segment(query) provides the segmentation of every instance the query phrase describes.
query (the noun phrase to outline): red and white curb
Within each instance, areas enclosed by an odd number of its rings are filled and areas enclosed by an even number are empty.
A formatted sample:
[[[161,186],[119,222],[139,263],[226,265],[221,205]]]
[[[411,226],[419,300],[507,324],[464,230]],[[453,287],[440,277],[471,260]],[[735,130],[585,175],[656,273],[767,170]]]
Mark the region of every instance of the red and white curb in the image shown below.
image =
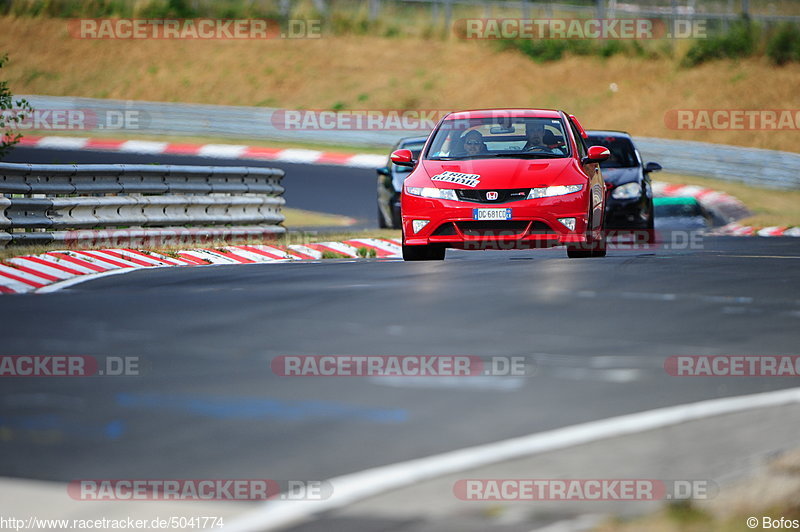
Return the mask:
[[[725,193],[702,187],[689,185],[674,185],[661,182],[653,182],[653,194],[660,197],[693,197],[702,205],[707,208],[725,213],[732,217],[742,217],[748,214],[747,209],[743,203],[735,197]],[[775,226],[762,228],[758,228],[750,226],[742,226],[734,221],[723,226],[716,228],[708,233],[709,235],[722,236],[760,236],[764,237],[781,236],[800,237],[800,227]]]
[[[749,226],[745,226],[735,223],[731,223],[716,229],[708,234],[723,236],[759,236],[764,237],[783,236],[800,237],[800,227],[774,226],[759,228]]]
[[[372,154],[357,154],[337,152],[328,152],[306,149],[286,149],[227,144],[197,144],[134,140],[120,140],[49,136],[24,136],[18,145],[26,147],[73,150],[104,151],[139,154],[163,155],[186,155],[213,158],[261,160],[307,164],[344,166],[366,168],[379,168],[386,164],[387,156]]]
[[[48,292],[101,274],[112,273],[121,273],[141,268],[282,262],[302,260],[319,260],[326,254],[341,257],[358,258],[372,256],[379,258],[398,258],[402,256],[400,241],[396,239],[359,238],[340,242],[325,242],[283,246],[254,244],[190,249],[168,254],[130,249],[75,250],[53,251],[37,255],[14,257],[0,265],[0,293]]]

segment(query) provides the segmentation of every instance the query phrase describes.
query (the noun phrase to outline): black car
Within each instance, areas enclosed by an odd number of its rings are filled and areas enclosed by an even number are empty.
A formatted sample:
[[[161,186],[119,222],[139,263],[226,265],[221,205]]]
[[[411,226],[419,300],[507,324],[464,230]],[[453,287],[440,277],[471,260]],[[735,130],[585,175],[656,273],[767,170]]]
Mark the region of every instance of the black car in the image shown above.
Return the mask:
[[[378,211],[378,223],[380,228],[392,228],[401,229],[400,204],[400,196],[405,178],[411,173],[413,168],[395,165],[389,159],[386,166],[378,169],[377,195]],[[400,140],[391,150],[406,149],[411,150],[414,159],[417,160],[428,137],[408,137]]]
[[[607,147],[611,152],[611,156],[600,164],[607,189],[606,214],[606,229],[654,229],[654,208],[650,173],[662,169],[661,165],[652,161],[645,165],[629,134],[617,131],[588,131],[587,145],[599,145]]]

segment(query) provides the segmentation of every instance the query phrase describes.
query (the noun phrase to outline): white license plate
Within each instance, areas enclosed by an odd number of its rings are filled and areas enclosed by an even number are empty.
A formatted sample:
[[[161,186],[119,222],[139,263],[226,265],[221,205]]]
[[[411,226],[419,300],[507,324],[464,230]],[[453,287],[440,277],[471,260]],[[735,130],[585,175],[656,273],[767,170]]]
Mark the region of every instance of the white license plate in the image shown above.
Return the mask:
[[[506,208],[492,209],[488,208],[475,208],[473,211],[473,220],[508,220],[512,219],[512,208]]]

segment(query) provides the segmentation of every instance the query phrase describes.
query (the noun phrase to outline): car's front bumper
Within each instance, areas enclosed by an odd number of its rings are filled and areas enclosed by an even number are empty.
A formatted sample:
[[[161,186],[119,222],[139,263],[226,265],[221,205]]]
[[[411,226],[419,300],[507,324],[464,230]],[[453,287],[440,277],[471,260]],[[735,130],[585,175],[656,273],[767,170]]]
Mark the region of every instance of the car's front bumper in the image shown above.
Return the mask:
[[[647,197],[643,195],[637,198],[625,199],[615,199],[609,195],[606,201],[605,225],[607,229],[634,229],[647,228],[650,216],[650,201]]]
[[[475,249],[490,248],[523,248],[546,247],[571,243],[587,243],[587,212],[588,200],[584,192],[562,196],[493,204],[423,198],[406,194],[402,195],[402,213],[403,231],[406,245],[418,245],[437,244],[455,248]],[[512,212],[511,219],[503,221],[478,221],[474,219],[474,210],[479,208],[510,208]],[[575,228],[571,230],[560,222],[558,218],[575,218]],[[417,232],[413,230],[413,220],[427,220],[427,225]]]

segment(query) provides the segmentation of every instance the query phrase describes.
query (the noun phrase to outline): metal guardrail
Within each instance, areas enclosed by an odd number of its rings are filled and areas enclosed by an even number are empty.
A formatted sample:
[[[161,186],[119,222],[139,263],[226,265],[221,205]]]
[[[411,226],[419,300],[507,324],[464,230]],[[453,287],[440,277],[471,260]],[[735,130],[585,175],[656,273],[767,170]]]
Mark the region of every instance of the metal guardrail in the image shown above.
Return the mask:
[[[640,137],[633,138],[645,161],[653,160],[659,162],[668,172],[706,177],[728,181],[735,181],[754,186],[769,188],[796,189],[800,188],[800,154],[780,151],[750,148],[708,143]]]
[[[370,19],[376,19],[382,10],[390,5],[415,4],[428,8],[434,21],[440,17],[447,28],[457,14],[453,12],[458,8],[480,9],[486,17],[490,17],[498,10],[504,10],[504,15],[516,11],[522,18],[529,18],[532,14],[541,13],[548,17],[552,17],[554,13],[573,13],[578,16],[595,16],[599,18],[629,17],[633,16],[672,19],[678,18],[690,20],[705,19],[731,22],[745,15],[754,20],[770,23],[789,22],[800,23],[800,16],[764,13],[750,9],[747,1],[734,3],[729,1],[725,7],[726,12],[712,12],[707,9],[720,9],[718,4],[705,5],[693,2],[688,5],[681,5],[673,0],[666,0],[662,2],[609,2],[605,0],[596,0],[582,4],[571,4],[525,0],[371,0]]]
[[[282,110],[262,108],[112,100],[25,95],[36,109],[91,110],[98,124],[103,124],[104,117],[111,112],[116,118],[121,110],[135,111],[142,116],[135,129],[129,127],[119,131],[119,135],[136,134],[182,136],[196,136],[200,135],[238,139],[245,137],[253,139],[370,146],[389,148],[400,138],[415,135],[427,135],[429,130],[412,129],[406,130],[354,130],[340,129],[332,130],[284,129],[273,124],[273,114]],[[690,141],[681,141],[641,137],[635,139],[645,159],[660,162],[667,171],[776,188],[800,188],[800,154]],[[114,135],[114,131],[105,126],[102,133]],[[603,124],[584,124],[590,127],[603,128]]]
[[[187,227],[207,238],[243,233],[269,235],[283,233],[281,208],[284,204],[282,180],[284,172],[278,169],[243,167],[123,165],[48,165],[0,163],[0,247],[9,242],[38,242],[92,240],[96,235],[85,229],[123,229],[138,238],[166,232],[172,234]],[[117,241],[125,233],[115,232]]]

